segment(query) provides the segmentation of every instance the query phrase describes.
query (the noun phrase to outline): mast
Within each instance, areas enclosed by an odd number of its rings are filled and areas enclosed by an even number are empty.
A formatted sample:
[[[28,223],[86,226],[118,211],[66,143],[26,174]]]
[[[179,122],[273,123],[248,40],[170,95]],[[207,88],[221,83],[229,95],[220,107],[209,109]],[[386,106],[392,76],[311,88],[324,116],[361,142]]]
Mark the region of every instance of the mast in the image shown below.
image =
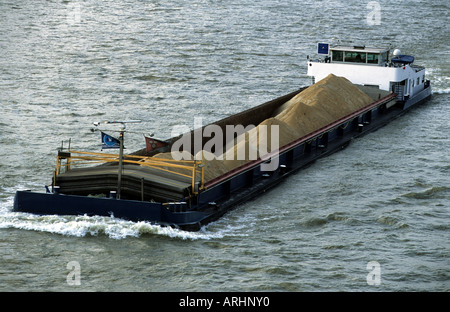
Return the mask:
[[[124,139],[124,135],[125,129],[126,127],[124,123],[123,123],[121,127],[119,139],[120,144],[119,155],[118,177],[117,192],[117,199],[120,199],[121,195],[121,183],[122,179],[123,163],[123,157]]]
[[[118,176],[117,187],[116,198],[120,200],[121,194],[121,187],[123,168],[123,161],[124,139],[124,134],[126,130],[126,124],[129,123],[139,123],[142,121],[140,120],[130,120],[126,121],[104,121],[105,124],[121,124],[119,139],[120,146],[119,151],[119,155]],[[101,123],[95,121],[94,125],[97,126]]]

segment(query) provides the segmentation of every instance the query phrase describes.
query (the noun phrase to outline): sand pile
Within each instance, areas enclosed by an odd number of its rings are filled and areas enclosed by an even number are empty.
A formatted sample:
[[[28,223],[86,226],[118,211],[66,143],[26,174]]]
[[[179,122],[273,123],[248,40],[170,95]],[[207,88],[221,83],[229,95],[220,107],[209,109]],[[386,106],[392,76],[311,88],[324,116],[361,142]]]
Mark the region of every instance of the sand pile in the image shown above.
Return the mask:
[[[279,130],[279,144],[275,148],[281,147],[299,138],[323,127],[369,104],[373,101],[370,97],[345,78],[330,74],[330,75],[315,84],[304,90],[282,105],[275,112],[273,117],[264,121],[257,127],[247,132],[244,140],[240,140],[234,147],[232,151],[228,150],[224,155],[226,166],[231,170],[251,160],[253,160],[265,153],[272,151],[271,146],[272,135],[271,134],[271,125],[277,125]],[[245,150],[245,156],[239,153],[239,148],[241,151]],[[266,131],[260,126],[266,126]],[[232,155],[234,160],[230,160],[230,155]]]
[[[225,165],[229,170],[231,170],[249,161],[257,159],[291,142],[300,137],[300,134],[292,127],[291,127],[282,120],[272,117],[263,121],[257,126],[239,137],[235,146],[224,153],[223,157]]]
[[[198,152],[195,156],[195,160],[201,160],[204,167],[204,176],[206,182],[229,171],[229,168],[227,168],[222,160],[217,159],[214,154],[203,150]],[[170,166],[160,166],[163,168],[174,172],[179,173],[186,175],[192,176],[192,170],[190,169],[178,168]],[[173,156],[171,152],[167,152],[165,153],[160,153],[153,156],[155,158],[163,159],[168,160],[174,160]],[[186,151],[183,151],[181,156],[183,160],[194,160],[193,155]],[[179,162],[168,162],[169,164],[189,166],[191,167],[192,165]],[[196,175],[196,181],[200,181],[201,176],[199,171]]]
[[[282,105],[276,110],[272,117],[263,121],[256,127],[246,132],[236,139],[234,146],[226,151],[218,160],[213,154],[203,151],[197,153],[197,159],[202,159],[205,166],[205,182],[221,175],[249,161],[254,160],[299,138],[323,127],[373,102],[371,98],[345,78],[330,74],[325,78],[304,90]],[[173,159],[170,152],[155,155],[154,157]],[[183,169],[171,169],[189,175],[193,173]],[[185,159],[193,159],[191,154],[185,152]],[[271,141],[278,138],[277,142]]]
[[[316,107],[310,106],[300,101],[294,103],[289,106],[283,111],[276,116],[276,118],[284,122],[292,128],[296,130],[298,134],[299,134],[297,138],[301,137],[318,129],[325,126],[334,120],[333,116],[327,111],[321,107]]]
[[[273,115],[277,115],[292,105],[301,102],[310,106],[321,107],[331,114],[334,118],[334,120],[338,119],[373,102],[373,100],[366,94],[344,77],[338,77],[330,73],[327,77],[312,85],[295,96],[290,100],[281,106]]]
[[[217,159],[213,153],[202,150],[196,154],[196,161],[201,159],[204,166],[204,176],[205,182],[213,179],[214,178],[226,173],[230,170],[226,165],[223,160]]]

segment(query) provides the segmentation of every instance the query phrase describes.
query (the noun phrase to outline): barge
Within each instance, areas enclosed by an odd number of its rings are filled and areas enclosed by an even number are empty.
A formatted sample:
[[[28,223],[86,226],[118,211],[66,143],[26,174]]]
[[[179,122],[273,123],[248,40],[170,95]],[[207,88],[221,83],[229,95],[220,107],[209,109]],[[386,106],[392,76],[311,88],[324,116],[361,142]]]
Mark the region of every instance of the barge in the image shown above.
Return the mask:
[[[240,203],[259,197],[289,176],[320,158],[345,148],[354,138],[376,130],[431,97],[431,82],[425,79],[425,68],[413,64],[414,58],[394,49],[392,56],[389,48],[371,48],[363,46],[331,46],[327,44],[318,44],[318,58],[307,58],[308,74],[315,81],[311,86],[301,88],[273,100],[212,123],[164,140],[146,138],[146,148],[123,156],[123,139],[125,127],[121,130],[119,140],[120,154],[80,152],[69,149],[58,151],[56,170],[46,192],[19,190],[15,193],[14,211],[45,215],[88,215],[111,216],[132,221],[143,221],[195,231],[212,221],[216,220]],[[350,111],[345,109],[349,94],[353,94],[355,104]],[[328,91],[336,93],[325,94],[329,102],[325,103],[314,94]],[[325,123],[320,123],[319,114],[334,117]],[[242,157],[238,158],[239,145],[247,146]],[[231,138],[220,134],[228,133],[230,126],[233,131]],[[316,101],[314,105],[305,103],[313,97]],[[256,152],[250,157],[252,145]],[[272,126],[269,131],[261,126]]]

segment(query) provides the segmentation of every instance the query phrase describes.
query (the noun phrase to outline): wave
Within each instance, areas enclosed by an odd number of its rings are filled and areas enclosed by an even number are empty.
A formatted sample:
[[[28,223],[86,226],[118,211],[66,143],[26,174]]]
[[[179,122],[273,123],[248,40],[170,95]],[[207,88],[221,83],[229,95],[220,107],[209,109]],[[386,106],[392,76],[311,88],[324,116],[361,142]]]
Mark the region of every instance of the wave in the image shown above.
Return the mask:
[[[224,231],[215,232],[207,230],[207,227],[203,227],[199,232],[191,232],[169,227],[162,226],[146,222],[134,222],[112,217],[88,216],[81,216],[37,215],[26,213],[14,212],[9,209],[13,204],[13,198],[9,198],[5,201],[0,202],[0,229],[7,229],[9,228],[44,232],[69,236],[79,237],[94,236],[106,236],[113,239],[137,238],[148,235],[157,235],[172,238],[186,240],[197,240],[202,239],[207,240],[215,238],[221,238],[228,233]]]
[[[382,224],[394,227],[395,228],[401,229],[405,228],[409,228],[409,225],[405,223],[402,222],[396,218],[391,216],[387,216],[381,215],[383,216],[378,217],[376,221],[381,224]]]
[[[197,232],[190,232],[170,227],[166,227],[145,222],[133,222],[111,217],[87,216],[57,216],[55,215],[43,216],[11,212],[6,214],[0,215],[0,228],[12,228],[33,231],[37,231],[76,237],[96,236],[100,236],[104,235],[113,239],[123,239],[132,237],[136,238],[148,235],[156,235],[185,240],[191,240],[219,238],[223,237],[222,233],[207,232],[205,228]]]
[[[435,68],[431,67],[426,69],[426,73],[427,77],[431,80],[432,92],[434,94],[446,94],[450,93],[450,88],[448,87],[448,83],[450,79],[445,73],[442,73],[442,69],[440,68]]]
[[[245,230],[252,221],[252,217],[246,214],[236,217],[232,215],[202,227],[199,231],[195,232],[186,231],[168,226],[163,226],[144,221],[138,222],[127,221],[122,219],[112,217],[92,216],[87,216],[37,215],[28,213],[16,212],[10,211],[13,204],[13,196],[0,201],[0,229],[6,229],[10,228],[23,230],[44,232],[68,236],[78,237],[97,236],[106,236],[112,239],[117,239],[136,238],[154,235],[158,236],[184,240],[203,240],[220,239],[225,237],[240,236],[246,236]]]
[[[143,81],[152,81],[171,82],[184,82],[195,78],[189,77],[183,77],[163,76],[159,76],[150,74],[148,75],[143,75],[134,77],[135,79]]]
[[[448,89],[437,90],[433,90],[432,93],[435,94],[449,94],[450,92],[450,88],[446,88]]]
[[[417,199],[441,198],[446,198],[447,194],[450,189],[449,187],[443,186],[434,186],[423,191],[417,192],[410,192],[402,195],[402,197]]]

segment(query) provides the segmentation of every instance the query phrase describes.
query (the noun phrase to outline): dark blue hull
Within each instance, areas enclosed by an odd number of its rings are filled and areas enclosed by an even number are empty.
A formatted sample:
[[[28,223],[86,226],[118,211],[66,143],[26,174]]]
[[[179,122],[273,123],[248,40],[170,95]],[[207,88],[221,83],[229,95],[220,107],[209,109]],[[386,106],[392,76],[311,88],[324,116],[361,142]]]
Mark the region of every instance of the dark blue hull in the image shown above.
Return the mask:
[[[193,197],[187,202],[171,203],[147,202],[134,200],[116,199],[46,193],[36,193],[28,191],[17,191],[13,210],[17,211],[39,214],[76,215],[90,215],[111,216],[133,221],[145,221],[158,224],[174,226],[187,230],[199,230],[201,226],[217,219],[240,203],[262,196],[265,191],[271,189],[288,176],[318,159],[340,150],[348,145],[354,138],[376,130],[404,113],[412,107],[427,100],[431,95],[431,86],[405,103],[396,102],[395,94],[391,94],[358,111],[289,144],[282,147],[273,157],[278,157],[278,169],[274,171],[261,171],[261,165],[265,162],[259,159],[248,163],[226,174],[206,183],[206,188]]]
[[[26,191],[17,191],[15,195],[14,207],[14,211],[31,213],[41,215],[67,215],[110,216],[132,221],[148,221],[163,225],[168,225],[178,227],[191,227],[198,228],[203,221],[208,215],[199,211],[192,211],[176,212],[183,209],[172,203],[172,206],[159,203],[155,203],[130,200],[119,200],[108,198],[99,198],[83,196],[67,195],[52,193],[41,193]]]

